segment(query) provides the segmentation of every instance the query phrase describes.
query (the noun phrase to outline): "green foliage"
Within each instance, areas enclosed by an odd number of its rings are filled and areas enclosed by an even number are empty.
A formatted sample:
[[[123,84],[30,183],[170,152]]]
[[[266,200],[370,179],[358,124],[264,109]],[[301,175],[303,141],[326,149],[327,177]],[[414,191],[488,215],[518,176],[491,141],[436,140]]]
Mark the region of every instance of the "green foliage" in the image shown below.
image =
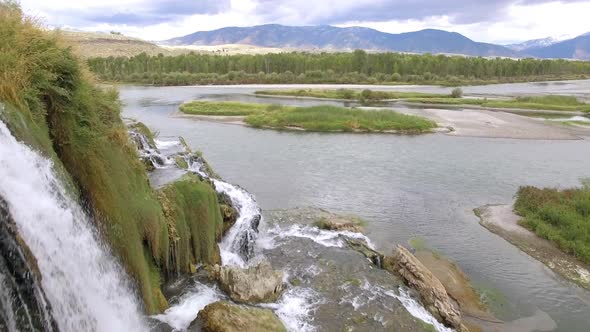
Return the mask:
[[[216,196],[209,184],[187,179],[172,192],[166,192],[167,204],[174,215],[182,215],[178,221],[172,220],[148,182],[147,174],[139,160],[136,149],[130,142],[126,128],[120,117],[120,104],[116,91],[98,89],[90,80],[83,65],[53,34],[42,31],[11,1],[0,1],[0,101],[8,105],[0,115],[16,138],[30,145],[54,161],[55,169],[63,179],[71,195],[87,206],[101,233],[137,284],[148,314],[163,310],[167,305],[159,288],[164,277],[171,272],[188,272],[187,256],[192,263],[216,261],[216,240],[220,223],[220,212]],[[153,139],[148,129],[140,126],[140,130]]]
[[[149,56],[145,53],[132,57],[90,58],[88,62],[92,70],[101,80],[163,85],[272,83],[334,83],[349,84],[353,83],[438,84],[449,85],[472,84],[583,78],[590,74],[590,62],[559,60],[515,59],[448,56],[426,54],[422,55],[391,53],[369,53],[362,51],[335,53],[313,53],[297,52],[273,54],[247,55],[213,55],[192,53],[175,56]]]
[[[451,97],[454,98],[462,98],[463,96],[463,90],[460,88],[454,88],[451,93]]]
[[[434,122],[420,117],[402,114],[392,111],[363,110],[329,106],[320,106],[304,108],[288,107],[264,104],[225,102],[215,102],[199,101],[186,103],[181,106],[180,110],[188,114],[213,115],[246,116],[245,123],[255,127],[266,127],[280,129],[298,128],[310,131],[330,132],[335,131],[345,131],[374,132],[395,131],[411,133],[418,133],[428,131],[436,127]]]
[[[590,112],[590,105],[577,100],[575,97],[567,96],[538,96],[536,97],[518,97],[513,99],[501,100],[495,100],[471,98],[428,98],[424,97],[414,98],[406,98],[405,101],[409,102],[429,104],[452,105],[471,105],[494,108],[512,108],[519,109],[542,110],[575,111]]]
[[[185,103],[180,106],[180,111],[187,114],[202,115],[239,116],[243,116],[268,111],[276,111],[288,108],[278,105],[274,105],[250,103],[232,102],[227,101],[222,102],[204,101],[190,101],[192,102]]]
[[[392,111],[363,110],[329,106],[314,106],[316,107],[300,108],[278,112],[266,112],[249,115],[245,120],[249,125],[256,127],[267,127],[281,129],[300,128],[308,131],[329,132],[382,132],[391,131],[413,133],[418,133],[428,131],[436,127],[434,122],[420,117],[402,114]]]
[[[267,90],[257,91],[254,93],[258,95],[281,96],[312,97],[316,98],[333,99],[340,99],[366,101],[380,101],[390,99],[423,98],[450,98],[450,95],[429,93],[411,92],[387,91],[375,91],[366,89],[361,91],[356,90],[344,89],[331,90],[327,89],[309,89],[305,90]]]
[[[554,243],[562,250],[577,257],[586,263],[590,263],[590,188],[586,187],[571,189],[561,191],[549,188],[541,189],[533,187],[520,187],[515,204],[515,211],[523,217],[521,224],[538,235]]]
[[[144,124],[140,122],[136,122],[128,126],[132,129],[143,135],[147,138],[149,143],[153,146],[155,146],[155,137],[156,135]]]

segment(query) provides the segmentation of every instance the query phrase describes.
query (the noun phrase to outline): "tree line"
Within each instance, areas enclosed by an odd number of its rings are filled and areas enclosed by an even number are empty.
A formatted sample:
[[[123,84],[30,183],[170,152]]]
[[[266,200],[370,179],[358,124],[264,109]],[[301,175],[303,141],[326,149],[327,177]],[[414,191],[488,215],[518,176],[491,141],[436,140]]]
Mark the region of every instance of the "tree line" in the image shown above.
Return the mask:
[[[426,54],[422,55],[395,53],[368,53],[361,50],[352,52],[332,53],[314,53],[298,52],[256,55],[218,55],[191,53],[174,56],[166,56],[162,55],[150,56],[144,53],[131,57],[89,58],[88,63],[90,68],[101,80],[163,85],[249,83],[368,83],[403,82],[447,84],[458,84],[484,82],[506,82],[535,80],[585,78],[590,75],[590,62],[562,60],[520,59],[451,56]]]

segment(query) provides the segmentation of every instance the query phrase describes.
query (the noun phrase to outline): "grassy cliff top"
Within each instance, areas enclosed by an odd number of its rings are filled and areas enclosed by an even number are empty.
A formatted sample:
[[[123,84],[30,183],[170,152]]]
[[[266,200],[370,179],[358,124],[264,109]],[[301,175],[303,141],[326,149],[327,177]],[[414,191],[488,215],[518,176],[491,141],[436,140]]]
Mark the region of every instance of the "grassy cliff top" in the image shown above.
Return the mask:
[[[145,168],[140,162],[136,147],[131,144],[126,127],[120,117],[121,105],[116,91],[101,89],[95,85],[85,65],[57,32],[44,31],[38,27],[36,20],[25,15],[16,2],[0,0],[0,102],[6,105],[0,116],[16,138],[53,160],[56,172],[70,190],[71,196],[85,206],[100,232],[137,286],[148,313],[161,312],[167,305],[159,286],[169,274],[190,271],[190,264],[218,262],[218,250],[216,242],[221,231],[221,220],[217,196],[209,183],[191,177],[168,189],[164,194],[155,192],[150,186]]]

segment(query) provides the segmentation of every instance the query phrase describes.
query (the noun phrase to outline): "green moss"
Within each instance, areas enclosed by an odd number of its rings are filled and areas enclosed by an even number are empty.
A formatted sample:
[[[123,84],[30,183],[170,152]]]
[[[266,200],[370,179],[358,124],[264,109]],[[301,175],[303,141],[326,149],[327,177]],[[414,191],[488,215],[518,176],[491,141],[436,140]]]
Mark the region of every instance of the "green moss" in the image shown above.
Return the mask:
[[[185,159],[180,156],[178,156],[175,158],[175,162],[178,167],[182,169],[188,169],[188,165]]]
[[[413,237],[415,238],[411,238],[409,241],[410,246],[416,250],[427,250],[429,249],[427,244],[424,238],[420,237]]]
[[[436,332],[437,330],[434,325],[428,323],[419,319],[415,320],[417,321],[422,329],[427,332]]]
[[[189,272],[188,262],[212,262],[218,259],[219,254],[216,242],[221,230],[221,219],[217,197],[211,186],[194,178],[185,179],[158,196],[149,185],[147,174],[140,161],[135,147],[131,145],[126,128],[120,117],[121,107],[116,90],[100,90],[91,81],[77,58],[52,35],[37,28],[31,19],[24,16],[16,4],[0,1],[0,98],[6,105],[0,115],[15,136],[54,161],[55,169],[76,199],[87,204],[96,224],[128,272],[136,282],[148,313],[158,312],[167,305],[160,289],[163,278],[171,271]],[[138,128],[152,140],[154,135],[144,126]]]
[[[179,269],[183,272],[190,272],[190,263],[199,262],[212,264],[220,262],[218,243],[223,229],[223,222],[216,193],[208,182],[200,181],[197,176],[190,174],[160,190],[160,198],[166,217],[167,222],[171,230],[171,240],[176,252],[174,259]]]
[[[349,278],[351,279],[347,279],[346,278],[345,283],[358,287],[360,287],[362,285],[362,281],[360,279],[356,278]]]
[[[155,137],[156,135],[144,124],[140,122],[136,122],[132,124],[129,127],[135,130],[139,133],[143,135],[147,138],[150,145],[155,146]]]

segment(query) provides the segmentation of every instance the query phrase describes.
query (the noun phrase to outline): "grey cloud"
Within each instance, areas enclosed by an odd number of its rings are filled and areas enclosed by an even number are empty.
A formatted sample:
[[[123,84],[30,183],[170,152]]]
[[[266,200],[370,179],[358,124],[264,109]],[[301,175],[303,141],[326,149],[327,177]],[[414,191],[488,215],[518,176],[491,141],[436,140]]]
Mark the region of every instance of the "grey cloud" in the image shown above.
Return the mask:
[[[100,12],[87,15],[84,19],[90,22],[99,23],[124,24],[143,26],[171,21],[186,16],[198,14],[216,14],[230,9],[230,0],[210,0],[188,1],[162,0],[147,1],[133,8],[128,8],[124,7],[111,9],[107,12]]]
[[[297,18],[304,24],[335,24],[353,21],[379,21],[417,19],[433,16],[448,15],[453,23],[470,23],[495,21],[501,19],[505,14],[508,7],[513,4],[534,4],[552,2],[556,0],[452,0],[448,1],[434,0],[397,0],[381,1],[377,0],[369,1],[341,1],[330,8],[320,11],[321,6],[314,7],[301,0],[287,0],[283,1],[265,0],[258,0],[257,13],[269,21],[281,22],[281,13],[300,13]],[[582,2],[585,0],[572,0],[571,2]],[[287,22],[294,25],[296,22]]]

